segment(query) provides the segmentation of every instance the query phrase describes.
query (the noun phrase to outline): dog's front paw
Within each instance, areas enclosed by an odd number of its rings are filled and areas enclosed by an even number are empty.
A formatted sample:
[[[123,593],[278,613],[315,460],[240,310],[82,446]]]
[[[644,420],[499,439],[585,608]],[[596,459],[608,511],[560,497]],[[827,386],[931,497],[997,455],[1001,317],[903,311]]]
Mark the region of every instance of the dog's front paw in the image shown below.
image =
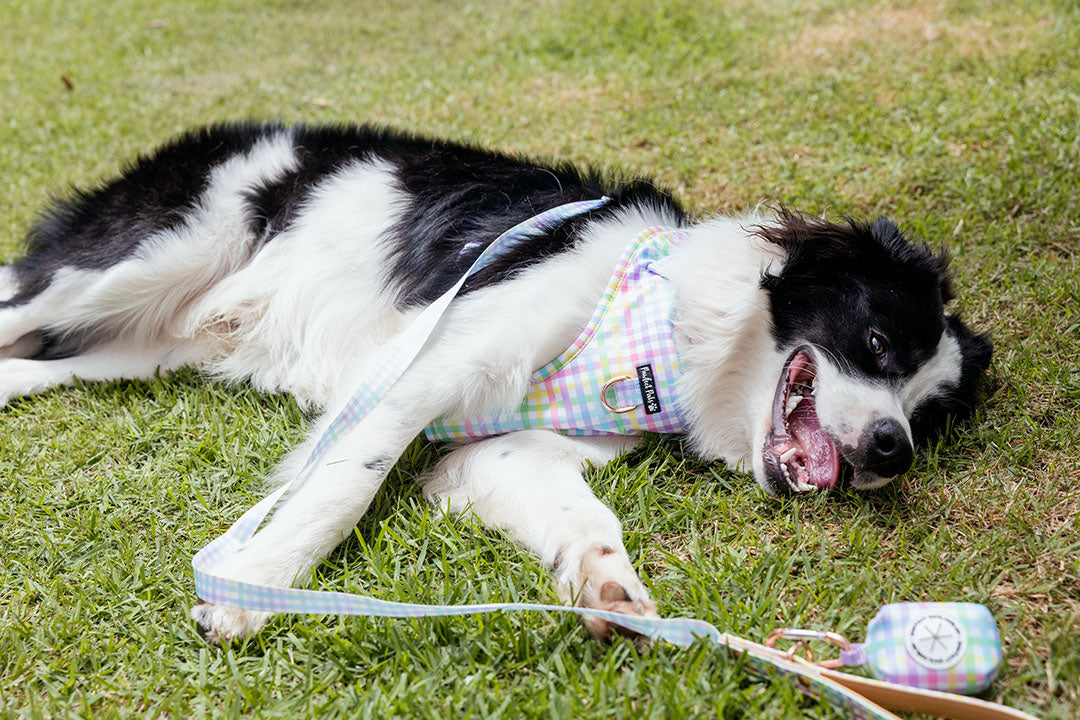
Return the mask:
[[[647,617],[657,617],[656,606],[625,554],[606,545],[593,545],[581,555],[575,572],[573,567],[566,568],[569,577],[564,577],[559,584],[560,595],[566,600],[575,600],[578,606]],[[583,616],[583,622],[592,635],[600,639],[608,639],[615,633],[632,638],[639,646],[646,641],[644,637],[595,616]]]
[[[259,630],[268,620],[271,613],[245,610],[202,602],[191,608],[191,617],[196,623],[200,635],[210,643],[221,645],[236,640],[240,640]]]

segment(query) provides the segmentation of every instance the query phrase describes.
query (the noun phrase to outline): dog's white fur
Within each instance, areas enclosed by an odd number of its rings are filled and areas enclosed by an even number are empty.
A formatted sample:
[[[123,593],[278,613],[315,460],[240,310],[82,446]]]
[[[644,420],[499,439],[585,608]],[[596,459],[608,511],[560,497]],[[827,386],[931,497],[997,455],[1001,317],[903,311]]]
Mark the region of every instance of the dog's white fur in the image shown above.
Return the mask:
[[[149,378],[159,371],[192,364],[227,380],[249,382],[262,391],[292,393],[302,406],[329,411],[313,424],[310,439],[283,460],[275,476],[285,480],[297,472],[330,419],[370,371],[380,347],[408,326],[419,310],[399,311],[383,284],[390,251],[383,239],[404,203],[390,168],[379,162],[355,163],[320,185],[294,224],[254,254],[241,207],[247,187],[279,177],[297,163],[288,141],[269,139],[218,167],[196,213],[180,228],[160,232],[129,258],[103,270],[62,270],[46,290],[25,304],[0,311],[0,402],[80,379]],[[453,303],[425,350],[364,422],[337,443],[303,486],[283,504],[247,547],[221,562],[219,574],[254,583],[287,586],[296,581],[352,531],[398,456],[432,419],[448,412],[465,415],[516,405],[525,393],[531,372],[563,351],[586,323],[626,243],[645,226],[676,222],[644,207],[591,224],[574,248],[527,268],[513,279],[473,291]],[[471,511],[491,526],[499,527],[554,568],[562,597],[589,606],[646,614],[656,611],[623,546],[619,521],[593,494],[581,475],[584,467],[609,461],[634,445],[636,438],[572,438],[545,431],[525,431],[457,447],[445,457],[425,486],[425,494],[453,512]],[[681,387],[691,444],[702,456],[758,473],[772,395],[787,356],[776,349],[761,275],[784,261],[782,252],[746,229],[770,218],[753,215],[694,224],[670,263],[670,280],[676,289],[678,341],[685,372]],[[851,443],[869,418],[886,415],[907,424],[906,412],[943,383],[957,382],[956,342],[943,335],[938,361],[930,363],[898,393],[842,375],[824,358],[819,363],[822,382],[833,388],[819,400],[824,423],[849,428]],[[82,355],[60,360],[22,360],[20,344],[42,326],[71,332],[90,327],[111,327],[115,339]],[[215,641],[241,637],[263,625],[266,614],[200,604],[192,614]],[[0,275],[0,293],[13,294],[11,277]],[[589,621],[594,633],[606,633],[605,623]]]

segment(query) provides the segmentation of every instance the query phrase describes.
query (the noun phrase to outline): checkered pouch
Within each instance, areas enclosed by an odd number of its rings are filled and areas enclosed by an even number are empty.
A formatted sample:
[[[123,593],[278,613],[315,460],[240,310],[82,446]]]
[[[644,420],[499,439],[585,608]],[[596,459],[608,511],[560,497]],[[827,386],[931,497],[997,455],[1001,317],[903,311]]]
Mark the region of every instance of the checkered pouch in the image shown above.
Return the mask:
[[[965,694],[975,694],[987,689],[996,677],[1002,660],[1002,649],[998,630],[990,611],[980,603],[897,603],[883,606],[869,624],[865,646],[866,660],[875,676],[886,681],[914,687]]]

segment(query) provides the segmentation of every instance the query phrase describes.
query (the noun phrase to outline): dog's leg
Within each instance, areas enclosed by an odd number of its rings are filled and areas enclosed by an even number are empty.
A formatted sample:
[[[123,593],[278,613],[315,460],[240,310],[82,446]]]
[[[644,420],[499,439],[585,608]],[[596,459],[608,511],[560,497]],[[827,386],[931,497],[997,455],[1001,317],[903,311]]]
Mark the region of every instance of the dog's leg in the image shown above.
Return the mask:
[[[286,586],[307,579],[311,568],[351,533],[399,456],[432,419],[460,407],[469,392],[499,407],[523,396],[532,368],[540,363],[520,349],[528,344],[511,336],[516,332],[525,332],[520,322],[503,332],[493,331],[482,336],[446,334],[417,360],[360,423],[339,439],[307,474],[306,479],[287,496],[266,523],[241,550],[222,559],[212,571],[227,577],[256,584]],[[268,614],[200,603],[191,612],[204,636],[215,643],[245,636],[263,625]],[[335,413],[329,413],[317,423],[307,441],[287,457],[276,473],[281,480],[295,478]],[[349,389],[355,388],[360,378],[353,377],[342,384]],[[347,397],[340,397],[330,407],[342,407]],[[446,382],[448,376],[460,382]]]
[[[310,569],[350,533],[404,448],[435,418],[448,413],[467,416],[517,405],[525,395],[533,371],[567,348],[587,321],[608,276],[610,254],[617,254],[622,246],[594,248],[600,262],[582,263],[580,256],[549,263],[508,283],[480,289],[454,301],[422,352],[364,420],[339,440],[243,549],[223,558],[212,572],[255,584],[286,586],[309,577]],[[267,615],[201,603],[191,613],[205,636],[215,642],[243,636],[263,625]],[[364,376],[370,376],[380,357],[358,353],[345,374],[333,382],[343,393],[327,406],[339,409]],[[312,438],[286,460],[280,478],[293,478],[331,418],[327,416],[313,430]],[[617,521],[596,545],[621,549]],[[409,327],[408,313],[387,318],[387,326]],[[612,563],[598,550],[595,564]],[[580,267],[603,269],[595,274],[576,270]]]
[[[633,446],[637,438],[627,437],[569,438],[550,431],[530,430],[486,440],[461,447],[446,457],[425,484],[425,495],[451,512],[471,511],[486,524],[503,529],[517,542],[539,555],[555,574],[561,599],[581,606],[639,615],[655,615],[655,606],[629,560],[621,538],[621,525],[613,513],[595,497],[581,473],[588,464],[605,464]],[[612,629],[602,618],[585,617],[586,627],[597,637],[609,636]]]
[[[0,359],[0,407],[12,398],[43,392],[54,387],[73,384],[74,380],[97,381],[127,379],[146,379],[154,376],[155,372],[176,369],[185,365],[197,364],[203,360],[197,346],[193,344],[172,346],[133,346],[115,340],[78,355],[56,360],[38,360],[19,358]]]
[[[385,477],[403,451],[422,428],[429,411],[421,399],[402,398],[406,393],[391,391],[360,424],[338,440],[308,473],[305,480],[288,494],[264,525],[241,550],[221,560],[212,570],[219,575],[255,584],[285,586],[306,580],[312,567],[349,535],[370,504]],[[205,639],[215,643],[241,638],[259,629],[270,614],[215,605],[199,601],[191,613]],[[322,418],[307,441],[289,455],[275,472],[281,480],[290,480],[301,471],[317,440],[333,418],[329,413]]]
[[[0,357],[28,357],[37,353],[41,345],[42,329],[48,327],[62,327],[85,293],[85,288],[105,275],[101,271],[65,270],[57,274],[47,287],[33,294],[16,298],[19,284],[13,268],[9,266],[0,266],[0,343]]]

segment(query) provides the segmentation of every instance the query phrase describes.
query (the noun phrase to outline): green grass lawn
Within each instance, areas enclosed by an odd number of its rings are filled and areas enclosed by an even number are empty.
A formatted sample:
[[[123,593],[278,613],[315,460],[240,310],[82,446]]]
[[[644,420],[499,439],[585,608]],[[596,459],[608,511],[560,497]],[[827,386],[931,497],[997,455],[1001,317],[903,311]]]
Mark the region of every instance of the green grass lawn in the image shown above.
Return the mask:
[[[889,214],[910,232],[952,251],[959,310],[997,343],[983,411],[957,441],[922,454],[906,477],[880,492],[773,500],[748,477],[698,463],[673,442],[656,441],[592,477],[597,492],[623,519],[628,549],[665,615],[701,617],[732,633],[758,640],[778,624],[836,629],[859,640],[880,604],[904,600],[963,600],[988,604],[1002,628],[1007,663],[988,696],[1050,718],[1080,717],[1080,181],[1080,13],[1074,3],[907,2],[891,6],[839,0],[587,4],[552,0],[361,2],[3,0],[0,17],[0,255],[9,259],[48,196],[113,174],[133,155],[196,123],[249,117],[309,122],[370,120],[509,150],[604,166],[656,178],[700,216],[776,202],[831,216]],[[193,600],[190,556],[261,496],[263,475],[303,433],[307,420],[287,397],[264,397],[183,372],[149,382],[76,387],[12,402],[0,416],[0,716],[65,717],[254,716],[590,717],[835,717],[786,686],[761,683],[715,649],[594,643],[574,619],[537,614],[415,621],[280,617],[250,642],[221,650],[203,643],[186,613]],[[424,502],[411,480],[436,458],[436,449],[411,447],[352,538],[319,570],[318,586],[411,601],[554,600],[554,586],[539,562],[468,518],[447,519]]]

